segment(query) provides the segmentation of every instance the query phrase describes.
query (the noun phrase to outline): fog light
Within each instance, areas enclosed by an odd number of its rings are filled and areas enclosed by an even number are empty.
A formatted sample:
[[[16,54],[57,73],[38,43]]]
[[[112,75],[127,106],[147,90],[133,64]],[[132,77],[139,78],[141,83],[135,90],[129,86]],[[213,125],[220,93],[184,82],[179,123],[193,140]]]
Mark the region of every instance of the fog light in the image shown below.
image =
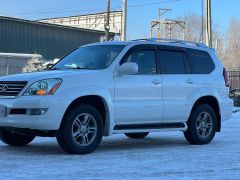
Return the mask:
[[[49,109],[45,108],[39,108],[37,109],[27,109],[27,115],[44,115],[47,111]]]

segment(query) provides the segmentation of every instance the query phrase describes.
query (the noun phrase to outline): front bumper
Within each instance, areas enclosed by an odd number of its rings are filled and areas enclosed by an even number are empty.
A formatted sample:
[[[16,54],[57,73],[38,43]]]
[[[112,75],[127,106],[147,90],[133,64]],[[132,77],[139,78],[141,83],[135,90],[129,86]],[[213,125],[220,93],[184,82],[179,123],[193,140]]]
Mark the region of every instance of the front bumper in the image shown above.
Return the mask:
[[[67,107],[64,104],[64,103],[61,98],[57,98],[53,95],[51,96],[22,96],[17,98],[13,98],[5,99],[0,98],[0,105],[2,105],[6,107],[7,108],[7,112],[5,117],[0,117],[0,127],[8,127],[23,128],[39,130],[58,130],[60,126],[63,116]],[[10,114],[10,110],[13,109],[33,109],[35,108],[48,108],[47,112],[43,115],[37,115],[17,114]]]

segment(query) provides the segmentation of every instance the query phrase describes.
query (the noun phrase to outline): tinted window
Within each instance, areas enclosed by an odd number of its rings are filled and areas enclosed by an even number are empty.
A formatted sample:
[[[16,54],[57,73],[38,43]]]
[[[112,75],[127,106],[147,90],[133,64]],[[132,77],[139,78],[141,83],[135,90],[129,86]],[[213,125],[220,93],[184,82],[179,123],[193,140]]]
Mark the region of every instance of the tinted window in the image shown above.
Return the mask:
[[[185,70],[184,57],[182,52],[172,51],[165,51],[161,50],[160,53],[161,69],[161,73],[166,74],[185,74],[186,72]]]
[[[156,74],[156,64],[155,55],[155,51],[151,50],[139,50],[141,51],[136,51],[128,55],[126,60],[124,61],[127,62],[133,62],[138,64],[138,74]]]
[[[190,63],[192,67],[193,73],[196,74],[208,74],[212,72],[214,70],[215,66],[209,54],[203,51],[193,50],[189,50]]]

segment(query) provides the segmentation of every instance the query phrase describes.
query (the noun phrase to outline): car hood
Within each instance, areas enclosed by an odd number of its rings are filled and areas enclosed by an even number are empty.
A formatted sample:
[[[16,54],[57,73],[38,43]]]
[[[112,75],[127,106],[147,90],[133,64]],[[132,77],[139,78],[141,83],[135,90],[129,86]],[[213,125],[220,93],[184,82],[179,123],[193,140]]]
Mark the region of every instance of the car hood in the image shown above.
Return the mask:
[[[63,78],[66,76],[78,74],[87,74],[93,72],[97,72],[93,70],[51,70],[49,71],[36,72],[26,73],[18,74],[6,76],[0,77],[0,81],[35,81],[50,78]]]

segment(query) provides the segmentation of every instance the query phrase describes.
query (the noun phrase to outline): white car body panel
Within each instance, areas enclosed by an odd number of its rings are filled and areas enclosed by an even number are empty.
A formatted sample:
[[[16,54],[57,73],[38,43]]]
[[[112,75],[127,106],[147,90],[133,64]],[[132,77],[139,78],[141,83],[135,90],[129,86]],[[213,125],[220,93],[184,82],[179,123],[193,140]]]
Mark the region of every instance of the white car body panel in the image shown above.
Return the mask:
[[[195,79],[193,75],[191,74],[182,74],[174,75],[170,74],[167,74],[163,75],[163,91],[164,111],[164,122],[170,123],[171,122],[186,122],[186,118],[187,120],[190,114],[185,112],[189,112],[190,108],[189,103],[189,98],[192,97],[192,93],[198,91],[198,87]]]
[[[114,78],[115,84],[115,95],[114,99],[115,109],[115,122],[118,124],[137,124],[148,123],[163,123],[163,110],[162,87],[162,83],[155,85],[154,86],[153,81],[157,80],[160,82],[162,82],[162,75],[123,75]]]
[[[33,129],[38,130],[58,130],[65,112],[71,103],[78,98],[85,96],[94,95],[101,97],[105,104],[107,117],[106,124],[108,135],[115,133],[130,132],[142,132],[139,130],[114,130],[114,126],[118,124],[133,124],[156,123],[174,123],[181,122],[186,124],[191,112],[193,106],[198,99],[205,96],[211,96],[217,99],[220,108],[221,120],[226,120],[230,118],[233,106],[232,100],[228,98],[228,90],[225,86],[223,77],[220,73],[224,67],[211,49],[181,45],[181,47],[195,48],[209,52],[213,59],[216,67],[214,71],[209,75],[197,75],[193,74],[181,75],[161,75],[161,74],[141,76],[131,75],[118,75],[117,70],[121,59],[131,47],[140,44],[157,44],[156,42],[135,41],[131,42],[111,42],[108,44],[124,44],[126,46],[111,65],[106,70],[59,70],[13,75],[0,78],[0,81],[28,81],[27,85],[16,98],[0,97],[0,105],[5,105],[8,109],[15,108],[48,108],[47,114],[39,116],[15,115],[9,115],[6,117],[0,117],[0,126],[4,126]],[[58,78],[63,80],[61,85],[54,95],[44,96],[22,96],[25,90],[33,83],[41,79]],[[145,129],[145,132],[167,130],[186,130],[186,126],[181,128],[163,129]],[[162,82],[157,85],[151,83],[156,79]],[[194,83],[186,83],[191,79]],[[171,46],[180,46],[177,44],[171,44]],[[103,45],[109,43],[97,43]],[[162,43],[164,45],[170,44]]]

